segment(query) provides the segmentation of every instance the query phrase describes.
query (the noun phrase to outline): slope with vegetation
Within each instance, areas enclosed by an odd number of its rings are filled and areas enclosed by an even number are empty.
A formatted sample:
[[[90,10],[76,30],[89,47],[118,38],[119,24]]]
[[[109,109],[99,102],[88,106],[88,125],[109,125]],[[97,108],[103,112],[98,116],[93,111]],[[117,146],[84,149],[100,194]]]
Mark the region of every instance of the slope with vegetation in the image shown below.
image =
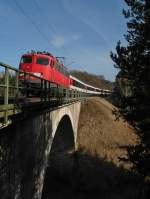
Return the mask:
[[[112,59],[119,71],[117,82],[116,97],[118,97],[119,101],[117,114],[124,118],[129,123],[133,126],[138,137],[139,141],[136,146],[131,146],[127,147],[128,153],[128,159],[133,165],[134,170],[142,175],[149,184],[150,187],[150,101],[149,103],[150,95],[150,0],[124,0],[127,5],[127,9],[122,11],[124,15],[127,20],[127,26],[128,30],[125,38],[127,42],[127,46],[123,46],[119,41],[116,47],[116,53],[111,54]]]
[[[78,135],[77,144],[78,142],[78,150],[72,154],[57,154],[51,158],[51,164],[48,169],[46,181],[47,187],[44,186],[44,192],[43,199],[50,198],[59,199],[57,198],[68,199],[100,199],[138,199],[142,199],[142,191],[143,183],[141,179],[138,175],[132,173],[130,169],[130,165],[120,161],[118,157],[126,157],[126,153],[125,146],[129,144],[136,144],[136,138],[133,129],[130,129],[127,123],[123,123],[122,120],[116,122],[112,111],[114,107],[108,102],[104,98],[91,98],[83,102],[82,104],[79,122]]]
[[[112,90],[113,88],[113,83],[105,79],[104,76],[100,75],[96,75],[88,73],[85,71],[81,71],[73,70],[72,72],[71,70],[71,75],[72,75],[84,82],[95,87],[101,88],[104,89],[108,89]]]
[[[125,147],[129,144],[135,144],[136,142],[136,137],[132,128],[130,128],[128,124],[123,122],[122,120],[116,121],[116,117],[112,114],[114,107],[114,106],[104,99],[102,98],[96,97],[98,98],[91,98],[85,101],[86,102],[82,105],[79,123],[78,142],[78,148],[83,149],[93,155],[97,154],[100,157],[106,158],[107,160],[111,161],[118,166],[121,164],[123,166],[127,168],[130,165],[119,160],[119,156],[121,158],[126,157],[126,152]]]

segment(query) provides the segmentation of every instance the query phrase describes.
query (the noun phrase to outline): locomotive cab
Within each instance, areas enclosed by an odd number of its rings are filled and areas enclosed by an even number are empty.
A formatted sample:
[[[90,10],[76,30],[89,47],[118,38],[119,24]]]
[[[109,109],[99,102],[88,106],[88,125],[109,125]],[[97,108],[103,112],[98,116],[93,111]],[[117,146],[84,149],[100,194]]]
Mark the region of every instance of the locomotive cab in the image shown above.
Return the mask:
[[[27,72],[42,78],[48,80],[49,80],[50,73],[49,69],[50,69],[51,58],[49,56],[38,54],[26,54],[22,56],[19,66],[19,69],[24,72]],[[35,80],[36,78],[30,76],[29,79],[31,80]]]
[[[38,78],[30,76],[22,77],[22,79],[25,79],[29,81],[30,82],[35,83],[40,82],[40,79],[41,78],[45,80],[47,80],[51,82],[52,83],[66,87],[69,87],[70,85],[70,80],[69,73],[63,64],[55,57],[51,54],[47,52],[32,52],[30,53],[24,54],[21,59],[19,66],[20,71],[27,72],[37,76],[40,77],[40,78]]]

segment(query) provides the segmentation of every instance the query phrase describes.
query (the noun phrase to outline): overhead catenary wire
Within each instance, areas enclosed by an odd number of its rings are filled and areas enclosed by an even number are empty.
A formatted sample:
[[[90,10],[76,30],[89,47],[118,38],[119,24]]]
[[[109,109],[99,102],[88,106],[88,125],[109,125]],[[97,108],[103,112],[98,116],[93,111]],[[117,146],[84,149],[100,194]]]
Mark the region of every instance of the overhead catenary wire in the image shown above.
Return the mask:
[[[47,17],[45,13],[41,7],[39,5],[37,1],[38,0],[33,0],[34,2],[34,3],[39,11],[41,11],[42,15],[43,16],[47,19]],[[56,29],[52,23],[51,21],[51,24],[47,21],[47,24],[49,28],[52,33],[57,34],[56,30],[54,29]]]
[[[53,39],[57,38],[57,35],[61,34],[60,33],[59,31],[59,34],[58,33],[56,30],[55,24],[54,26],[52,19],[51,22],[52,23],[49,23],[46,15],[45,10],[43,10],[42,6],[41,8],[37,0],[33,0],[35,5],[40,13],[42,13],[42,16],[45,18],[47,25],[48,28],[49,26],[49,30],[53,33],[52,38],[53,36],[52,40]],[[61,46],[61,50],[63,54],[64,51],[64,46]],[[58,52],[58,49],[57,50]]]
[[[48,42],[49,44],[49,39],[44,32],[41,31],[41,30],[31,17],[27,14],[23,8],[18,2],[17,0],[14,0],[14,4],[15,3],[17,7],[20,11],[30,22],[36,30],[46,42],[47,43]]]
[[[37,23],[33,19],[26,11],[23,7],[24,6],[21,6],[20,2],[17,1],[19,0],[13,0],[16,6],[21,13],[32,25],[45,41],[48,46],[47,47],[47,51],[49,48],[51,43],[51,39],[55,39],[55,38],[57,34],[57,33],[56,29],[54,25],[49,23],[50,22],[46,21],[47,25],[53,34],[52,36],[51,34],[52,38],[48,38],[46,34],[40,29]],[[43,16],[46,20],[47,18],[47,17],[43,10],[42,9],[39,5],[37,1],[35,0],[34,1],[35,4],[34,4],[37,8],[40,14],[41,12],[42,14],[42,18]],[[62,48],[65,48],[63,47],[61,47],[61,50],[62,52],[63,50]]]

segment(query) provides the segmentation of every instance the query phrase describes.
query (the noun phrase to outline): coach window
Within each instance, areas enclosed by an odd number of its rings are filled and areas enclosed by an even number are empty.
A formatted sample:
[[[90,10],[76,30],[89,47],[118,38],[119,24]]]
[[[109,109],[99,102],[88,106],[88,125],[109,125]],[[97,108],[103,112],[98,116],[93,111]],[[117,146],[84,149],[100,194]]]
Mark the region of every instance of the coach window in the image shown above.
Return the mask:
[[[44,65],[48,65],[49,63],[49,59],[45,58],[41,58],[39,56],[36,60],[36,64]]]

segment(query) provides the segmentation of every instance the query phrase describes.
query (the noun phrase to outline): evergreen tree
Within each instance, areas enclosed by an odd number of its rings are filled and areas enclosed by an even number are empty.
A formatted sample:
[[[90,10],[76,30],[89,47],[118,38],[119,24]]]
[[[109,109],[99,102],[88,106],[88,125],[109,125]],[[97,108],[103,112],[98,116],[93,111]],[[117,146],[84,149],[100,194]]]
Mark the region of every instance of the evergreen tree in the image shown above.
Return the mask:
[[[126,94],[119,95],[121,102],[119,105],[119,109],[118,113],[123,116],[126,121],[134,127],[138,137],[138,144],[135,146],[128,146],[128,153],[129,161],[133,164],[133,168],[145,177],[150,177],[150,0],[124,0],[128,7],[126,10],[123,10],[123,14],[127,20],[127,26],[128,30],[125,38],[127,42],[127,46],[122,46],[120,41],[116,47],[116,53],[111,53],[111,58],[115,63],[115,67],[119,68],[119,75],[120,81],[126,82],[125,85],[128,91]],[[123,90],[120,83],[119,85],[121,90]]]

